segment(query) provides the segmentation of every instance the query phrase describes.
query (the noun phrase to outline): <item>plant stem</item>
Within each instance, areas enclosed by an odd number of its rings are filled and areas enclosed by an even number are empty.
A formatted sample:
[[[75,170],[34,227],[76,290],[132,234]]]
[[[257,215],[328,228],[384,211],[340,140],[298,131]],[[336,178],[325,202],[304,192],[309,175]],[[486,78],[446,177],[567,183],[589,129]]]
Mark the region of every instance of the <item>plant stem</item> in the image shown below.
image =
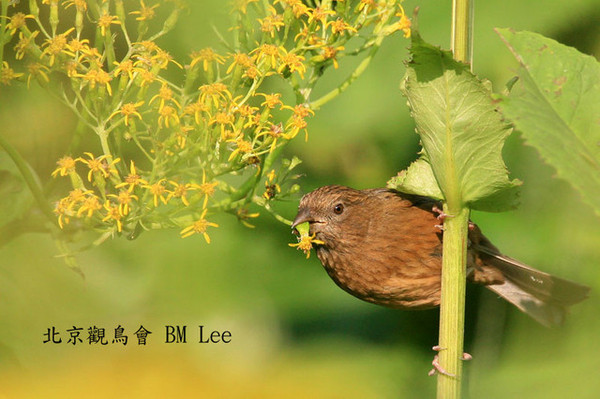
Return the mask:
[[[453,216],[448,216],[444,222],[443,249],[443,259],[441,289],[439,345],[442,349],[439,353],[439,363],[443,369],[456,377],[440,374],[438,375],[437,399],[460,399],[463,348],[466,276],[467,237],[469,214],[468,208],[461,208],[456,211],[450,209],[444,204],[444,212]]]
[[[4,149],[9,156],[13,161],[19,170],[24,180],[31,192],[36,202],[40,209],[50,222],[57,226],[58,226],[58,221],[51,208],[40,186],[29,165],[21,156],[15,148],[11,146],[9,142],[0,134],[0,148]]]
[[[444,212],[449,215],[444,222],[443,247],[443,258],[441,288],[439,345],[442,349],[439,354],[439,364],[449,375],[439,374],[437,384],[437,399],[459,399],[461,395],[463,346],[464,342],[464,324],[466,281],[467,247],[468,237],[469,209],[464,206],[458,186],[458,176],[454,173],[450,178],[457,183],[451,185],[452,189],[444,193],[447,203],[444,204]],[[452,29],[452,49],[455,60],[472,63],[471,41],[473,0],[453,0]],[[454,167],[451,155],[447,160],[449,169]]]
[[[361,62],[349,77],[338,87],[332,90],[318,99],[310,103],[310,108],[313,110],[318,110],[321,106],[335,98],[344,91],[364,72],[379,49],[383,40],[384,36],[379,36],[375,41],[367,57],[361,61]]]
[[[453,4],[451,48],[455,59],[472,65],[472,41],[473,19],[473,12],[474,0],[453,0]]]
[[[0,70],[2,67],[3,60],[5,41],[6,29],[7,21],[8,5],[8,1],[2,0],[0,2],[1,11],[0,9],[0,15],[7,18],[0,18]]]

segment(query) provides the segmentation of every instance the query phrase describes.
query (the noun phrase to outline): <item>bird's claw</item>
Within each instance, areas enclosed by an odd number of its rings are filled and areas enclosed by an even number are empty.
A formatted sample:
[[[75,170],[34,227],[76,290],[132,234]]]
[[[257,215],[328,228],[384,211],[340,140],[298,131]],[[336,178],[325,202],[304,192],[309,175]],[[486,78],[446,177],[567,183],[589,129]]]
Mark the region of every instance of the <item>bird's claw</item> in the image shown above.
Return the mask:
[[[456,375],[448,372],[440,365],[439,360],[439,356],[440,355],[436,354],[432,362],[433,368],[428,373],[429,376],[433,376],[437,373],[448,376],[449,377],[456,378]],[[464,362],[472,359],[471,354],[464,352],[461,358]],[[433,350],[438,352],[446,349],[439,346],[440,345],[436,345],[432,347]]]
[[[444,220],[448,217],[453,217],[453,215],[446,214],[443,210],[436,206],[433,206],[432,211],[437,214],[436,219],[443,223],[441,224],[435,225],[433,226],[444,232],[444,228],[443,224]]]
[[[435,206],[433,206],[432,211],[437,214],[436,218],[441,221],[443,222],[447,217],[453,217],[453,215],[447,214],[441,209],[439,207]]]
[[[432,362],[433,368],[428,372],[428,376],[432,376],[438,373],[451,377],[455,378],[456,376],[457,375],[448,372],[444,369],[443,369],[439,363],[439,355],[436,354]]]

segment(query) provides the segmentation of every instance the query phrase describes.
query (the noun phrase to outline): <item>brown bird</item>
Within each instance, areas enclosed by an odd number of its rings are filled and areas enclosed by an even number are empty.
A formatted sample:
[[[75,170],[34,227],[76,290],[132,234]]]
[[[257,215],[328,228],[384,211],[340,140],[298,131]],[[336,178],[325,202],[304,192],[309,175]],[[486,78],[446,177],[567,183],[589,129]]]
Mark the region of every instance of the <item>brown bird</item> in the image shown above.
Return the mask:
[[[293,229],[302,222],[309,222],[310,232],[323,244],[316,244],[316,253],[328,274],[339,287],[358,298],[376,304],[399,309],[425,309],[438,306],[440,302],[442,255],[442,233],[439,227],[439,216],[434,209],[436,201],[429,198],[404,194],[386,188],[358,190],[342,186],[332,185],[322,187],[305,195],[301,200],[298,213],[292,225]],[[467,272],[469,282],[482,284],[544,325],[551,326],[563,323],[567,307],[586,299],[590,288],[532,268],[504,255],[484,236],[476,225],[471,223],[469,233]]]

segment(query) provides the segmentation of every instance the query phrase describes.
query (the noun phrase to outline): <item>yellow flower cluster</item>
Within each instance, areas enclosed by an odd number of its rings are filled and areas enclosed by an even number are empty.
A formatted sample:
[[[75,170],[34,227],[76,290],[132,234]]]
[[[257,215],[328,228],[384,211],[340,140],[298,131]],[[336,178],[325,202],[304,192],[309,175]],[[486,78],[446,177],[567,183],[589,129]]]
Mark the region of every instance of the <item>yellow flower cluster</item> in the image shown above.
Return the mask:
[[[308,138],[307,121],[321,105],[344,90],[346,83],[320,98],[312,98],[313,89],[327,67],[337,68],[344,56],[358,54],[381,44],[383,38],[399,30],[410,35],[410,22],[397,0],[378,0],[317,1],[314,7],[300,0],[235,0],[234,7],[237,24],[232,30],[227,53],[209,47],[192,51],[187,62],[179,62],[157,44],[156,39],[172,30],[182,10],[181,2],[100,0],[29,0],[29,13],[20,12],[4,15],[0,42],[14,52],[15,66],[1,57],[0,85],[9,85],[16,81],[35,82],[57,93],[79,118],[81,133],[96,136],[102,154],[97,156],[85,148],[73,149],[83,155],[76,158],[65,156],[58,161],[53,177],[67,177],[71,186],[67,193],[58,194],[55,209],[60,227],[65,229],[92,228],[105,233],[125,233],[146,229],[181,227],[181,237],[200,234],[209,242],[207,227],[218,227],[206,217],[219,212],[231,212],[245,225],[259,213],[248,211],[251,204],[262,207],[280,219],[272,207],[273,201],[294,194],[298,189],[291,172],[299,160],[279,160],[281,149],[301,132]],[[287,82],[294,96],[266,89],[274,79]],[[347,52],[345,43],[358,36],[365,44]],[[159,31],[150,32],[161,15],[165,19]],[[182,79],[166,78],[178,74]],[[229,180],[229,175],[243,176]]]
[[[208,199],[214,195],[218,182],[207,182],[204,173],[201,182],[182,182],[161,178],[154,182],[147,180],[131,160],[127,174],[122,174],[119,170],[125,170],[120,158],[113,160],[104,155],[96,157],[87,151],[85,157],[73,158],[67,155],[57,162],[58,167],[53,171],[52,176],[70,177],[75,189],[71,190],[68,195],[57,202],[54,210],[61,228],[65,228],[74,218],[95,227],[103,223],[110,225],[120,234],[126,225],[127,231],[133,231],[138,223],[144,223],[152,220],[147,213],[165,205],[170,206],[170,211],[177,210],[182,206],[202,209],[200,218],[180,233],[185,237],[191,235],[190,231],[194,230],[203,234],[207,242],[211,241],[205,231],[197,231],[200,225],[217,227],[216,224],[206,221],[205,216],[207,212]],[[81,180],[81,175],[85,176],[87,181]]]

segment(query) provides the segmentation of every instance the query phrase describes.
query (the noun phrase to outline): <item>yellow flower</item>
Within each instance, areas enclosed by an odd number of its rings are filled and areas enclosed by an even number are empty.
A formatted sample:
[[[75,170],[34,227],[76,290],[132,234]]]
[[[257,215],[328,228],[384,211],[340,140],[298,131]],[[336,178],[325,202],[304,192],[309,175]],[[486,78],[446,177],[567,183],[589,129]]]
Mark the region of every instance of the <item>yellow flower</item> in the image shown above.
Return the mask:
[[[247,6],[251,3],[254,3],[259,1],[257,0],[234,0],[233,3],[233,7],[232,7],[234,11],[237,10],[244,14],[246,14],[247,10]]]
[[[160,200],[163,204],[167,204],[168,200],[165,196],[169,194],[169,191],[165,189],[164,183],[166,180],[164,177],[157,182],[151,185],[146,184],[141,187],[148,189],[154,198],[154,206],[158,208],[158,201]]]
[[[49,82],[49,78],[46,72],[49,72],[49,68],[39,63],[35,62],[36,63],[30,63],[27,65],[27,69],[29,73],[27,79],[27,84],[29,88],[30,82],[32,77],[38,77],[42,79],[47,83]]]
[[[365,12],[369,12],[374,9],[376,9],[375,10],[379,8],[379,3],[378,5],[377,0],[361,0],[358,6],[358,11],[362,11],[365,10]]]
[[[197,186],[190,183],[183,184],[173,181],[168,182],[173,185],[174,189],[170,192],[167,198],[167,201],[174,197],[177,198],[181,198],[182,203],[186,206],[190,205],[188,198],[187,200],[187,195],[188,191],[193,190],[197,188]]]
[[[256,62],[259,63],[263,61],[268,61],[269,65],[273,68],[277,68],[277,63],[281,58],[281,54],[282,52],[280,48],[274,45],[266,43],[255,49],[250,52],[256,57]]]
[[[400,11],[394,16],[398,16],[400,17],[400,21],[398,21],[395,25],[394,23],[395,30],[402,30],[405,38],[409,38],[411,35],[411,23],[410,19],[406,16],[404,10],[401,5],[399,5]]]
[[[323,38],[315,33],[320,30],[320,25],[317,25],[316,28],[310,26],[303,21],[302,22],[303,26],[304,26],[302,30],[294,37],[294,41],[298,42],[303,40],[311,46],[317,47],[321,47],[324,43]]]
[[[273,4],[281,3],[285,4],[289,7],[291,7],[295,17],[299,18],[304,15],[309,16],[310,14],[310,8],[301,1],[303,0],[275,0]]]
[[[163,83],[163,84],[159,90],[159,93],[152,97],[149,103],[151,104],[152,102],[158,98],[160,98],[159,111],[163,108],[166,101],[170,101],[174,103],[178,108],[182,108],[181,107],[178,101],[173,98],[173,92],[166,83]]]
[[[102,69],[104,63],[103,56],[96,47],[83,46],[80,50],[81,54],[78,60],[80,62],[87,62],[90,68],[98,69]]]
[[[199,87],[200,95],[199,100],[204,103],[212,101],[216,108],[217,106],[218,108],[220,100],[231,100],[232,96],[225,84],[218,82],[217,83],[207,84],[203,85]]]
[[[92,153],[88,152],[83,153],[89,157],[89,159],[85,159],[80,157],[77,160],[87,165],[89,169],[88,176],[88,181],[92,182],[92,177],[94,173],[99,174],[105,178],[106,178],[111,174],[115,175],[119,174],[113,166],[121,160],[118,158],[113,161],[109,163],[107,162],[108,156],[107,155],[103,155],[96,158]]]
[[[316,237],[316,233],[312,235],[306,234],[301,235],[298,243],[291,244],[293,243],[287,244],[291,247],[297,247],[298,250],[302,250],[306,255],[307,260],[310,256],[310,251],[312,248],[313,244],[322,245],[324,244],[324,242],[314,238]]]
[[[159,114],[158,123],[160,128],[164,127],[169,128],[173,124],[179,124],[180,120],[175,108],[168,105],[164,105],[162,109],[159,110]]]
[[[109,28],[111,24],[121,24],[120,20],[119,22],[117,16],[113,16],[109,15],[107,11],[104,11],[102,15],[99,18],[97,23],[101,30],[101,34],[102,36],[106,36],[106,32],[107,28]]]
[[[76,160],[69,156],[65,156],[61,158],[57,161],[58,167],[51,173],[52,177],[55,177],[60,174],[60,176],[66,176],[75,170]]]
[[[253,66],[250,66],[245,70],[243,75],[242,76],[251,80],[254,80],[261,75],[261,74],[257,67]],[[269,73],[268,73],[267,76],[271,74]]]
[[[26,19],[35,19],[34,15],[27,15],[21,12],[18,12],[10,17],[10,22],[6,25],[5,29],[10,32],[11,36],[15,34],[17,30],[21,29],[21,28],[26,26]]]
[[[193,115],[195,120],[196,124],[200,124],[202,119],[202,112],[206,113],[210,110],[209,109],[207,105],[199,101],[195,102],[187,105],[184,110],[184,114],[187,115]]]
[[[264,135],[268,135],[272,137],[273,139],[270,146],[270,152],[274,151],[277,145],[278,138],[283,136],[287,138],[287,137],[283,132],[283,127],[281,123],[277,124],[270,124],[269,128],[260,133],[256,135],[256,139],[257,138]]]
[[[228,162],[235,158],[238,154],[247,154],[251,152],[252,152],[253,147],[251,142],[244,140],[243,135],[242,135],[235,139],[227,140],[227,141],[231,142],[235,142],[236,146],[236,148],[230,155],[228,159]]]
[[[314,111],[310,109],[307,105],[303,104],[299,104],[293,107],[293,108],[288,106],[284,106],[281,108],[286,108],[292,110],[295,116],[296,116],[300,118],[304,118],[310,115],[315,115]]]
[[[245,118],[249,118],[256,114],[259,108],[251,106],[247,104],[242,104],[244,105],[239,106],[236,110],[240,115],[241,116]]]
[[[209,125],[211,125],[215,124],[220,125],[221,129],[221,133],[222,135],[226,125],[228,125],[232,127],[234,126],[234,122],[235,120],[234,116],[226,112],[217,112],[210,121]]]
[[[205,218],[208,209],[204,209],[199,219],[189,226],[180,231],[181,238],[185,238],[197,233],[198,234],[202,234],[207,243],[210,243],[210,238],[206,232],[208,227],[218,227],[218,225],[214,223],[207,221]]]
[[[339,18],[334,21],[331,21],[326,24],[330,27],[333,34],[337,34],[342,33],[345,31],[354,32],[355,34],[358,30],[351,26],[347,23],[341,18]]]
[[[147,181],[141,178],[142,177],[138,174],[134,164],[133,159],[130,163],[130,173],[125,177],[124,182],[116,185],[115,188],[121,188],[129,185],[128,190],[130,192],[132,192],[136,186],[140,185],[141,186],[148,185]]]
[[[122,231],[122,220],[123,216],[120,211],[118,205],[113,204],[112,205],[110,201],[106,201],[104,205],[105,210],[107,211],[107,215],[101,221],[106,222],[112,219],[116,222],[117,226],[117,231],[120,232]]]
[[[42,53],[42,56],[46,55],[50,56],[49,65],[50,66],[54,65],[55,57],[63,52],[67,52],[68,55],[73,55],[66,51],[67,45],[67,36],[76,28],[71,28],[63,33],[55,36],[49,39],[46,39],[43,45],[45,48]]]
[[[135,72],[139,72],[139,76],[141,81],[140,86],[144,87],[152,83],[156,80],[156,76],[152,71],[140,68],[135,68]]]
[[[261,106],[265,106],[271,109],[275,108],[276,105],[282,105],[282,103],[280,99],[281,95],[280,93],[272,93],[270,94],[258,93],[255,95],[260,95],[265,97],[265,101],[261,103]]]
[[[194,51],[189,55],[192,59],[190,66],[192,68],[198,63],[202,62],[202,66],[204,71],[208,71],[209,64],[215,62],[219,64],[223,64],[226,58],[216,53],[212,48],[208,47],[202,49],[198,51]]]
[[[89,40],[87,39],[80,40],[75,38],[70,40],[66,46],[71,52],[76,53],[80,51],[90,51],[89,44]]]
[[[138,117],[141,121],[142,117],[137,108],[144,104],[144,100],[136,103],[126,103],[122,105],[120,109],[114,112],[110,115],[109,119],[113,118],[115,115],[120,114],[124,117],[125,125],[129,127],[129,117],[134,116]]]
[[[19,32],[19,40],[14,47],[15,53],[15,58],[18,60],[23,59],[25,54],[31,47],[32,41],[35,45],[35,39],[39,32],[40,31],[34,31],[28,38],[22,33],[24,32]]]
[[[258,21],[261,26],[261,32],[269,33],[271,37],[275,37],[275,31],[279,31],[281,27],[285,26],[283,19],[283,15],[277,14],[276,10],[272,7],[270,7],[271,14],[273,15],[269,15],[262,19],[258,19]]]
[[[325,60],[331,59],[333,62],[334,67],[336,70],[339,66],[336,56],[337,56],[338,51],[342,50],[345,48],[342,46],[335,47],[329,46],[327,46],[322,49],[322,55]]]
[[[134,65],[132,60],[128,59],[126,60],[125,60],[120,63],[116,62],[116,61],[113,63],[116,67],[114,71],[115,77],[121,75],[125,75],[126,73],[129,78],[129,79],[133,79]]]
[[[181,150],[182,149],[185,148],[185,144],[186,146],[188,132],[194,130],[194,128],[190,126],[180,125],[178,131],[177,130],[175,134],[176,136],[177,144]]]
[[[167,67],[169,62],[170,62],[176,65],[181,69],[183,69],[183,66],[173,59],[173,58],[168,52],[161,49],[156,50],[156,54],[151,57],[151,61],[153,65],[157,65],[162,69],[168,68]]]
[[[149,40],[145,40],[147,41],[143,41],[134,43],[136,46],[136,52],[140,53],[143,52],[155,52],[159,50],[160,49],[158,45],[154,42]]]
[[[63,67],[64,71],[66,72],[67,76],[71,78],[75,77],[79,75],[79,70],[81,66],[77,61],[71,60],[67,60],[69,61],[66,61]]]
[[[137,201],[138,197],[130,192],[129,190],[121,190],[118,195],[113,194],[109,194],[106,196],[115,198],[118,204],[118,209],[119,213],[123,216],[127,216],[131,208],[132,202]]]
[[[291,73],[297,71],[301,78],[304,79],[304,72],[306,71],[306,67],[303,62],[305,58],[294,53],[289,53],[282,57],[282,63],[278,70],[279,74],[287,67]]]
[[[23,73],[16,73],[9,65],[5,60],[2,64],[2,68],[0,70],[0,83],[4,85],[11,85],[11,81],[19,78],[23,76],[25,74]]]
[[[214,195],[216,186],[218,185],[218,182],[207,183],[206,180],[206,175],[204,171],[203,170],[203,174],[202,183],[196,187],[200,191],[201,191],[204,196],[203,208],[206,208],[208,200],[208,198]]]
[[[90,194],[84,199],[77,213],[77,217],[82,217],[80,216],[87,212],[86,217],[90,218],[93,214],[95,212],[99,210],[103,207],[98,197],[94,194]]]
[[[254,66],[254,64],[252,60],[248,54],[244,53],[235,53],[230,55],[233,59],[232,63],[231,63],[226,72],[228,74],[232,71],[235,66],[238,65],[245,69],[247,69]]]
[[[58,201],[55,206],[54,212],[58,217],[58,222],[61,229],[63,229],[65,225],[70,222],[70,217],[74,215],[73,210],[72,212],[70,201],[68,197],[65,197]]]
[[[91,191],[87,190],[77,189],[73,189],[75,190],[70,191],[68,197],[70,204],[68,208],[73,209],[75,205],[80,204],[78,203],[83,202],[86,197],[86,195],[91,193]]]
[[[279,184],[275,183],[274,182],[276,176],[275,171],[276,170],[270,170],[272,171],[267,174],[267,178],[265,181],[265,191],[262,196],[267,200],[271,200],[272,199],[278,194],[281,192],[281,188],[280,188]]]
[[[112,95],[112,88],[110,84],[112,78],[110,74],[105,71],[101,69],[91,69],[84,74],[75,74],[75,77],[79,77],[89,82],[91,90],[92,89],[96,88],[96,84],[104,85],[109,95]]]
[[[335,15],[335,12],[322,7],[317,7],[311,10],[310,9],[310,14],[308,20],[309,25],[311,22],[316,21],[323,23],[326,23],[328,16]]]
[[[87,9],[87,5],[86,0],[64,0],[63,3],[66,9],[72,6],[76,6],[77,11],[81,12],[85,12]]]
[[[144,0],[140,0],[140,4],[141,8],[139,11],[134,11],[129,13],[132,15],[140,15],[135,19],[138,21],[147,21],[153,19],[155,15],[155,13],[154,9],[158,7],[160,5],[158,4],[154,5],[150,7],[149,7],[145,5]]]
[[[249,213],[247,208],[243,207],[245,208],[238,208],[236,215],[239,221],[245,226],[249,228],[255,228],[255,226],[249,223],[247,220],[251,218],[255,218],[261,215],[257,212],[253,213]]]
[[[291,139],[295,137],[301,129],[306,129],[307,123],[304,118],[294,115],[286,126],[286,128],[289,132],[286,137],[287,139]],[[308,132],[309,131],[305,130],[305,141],[309,140],[308,139]]]

